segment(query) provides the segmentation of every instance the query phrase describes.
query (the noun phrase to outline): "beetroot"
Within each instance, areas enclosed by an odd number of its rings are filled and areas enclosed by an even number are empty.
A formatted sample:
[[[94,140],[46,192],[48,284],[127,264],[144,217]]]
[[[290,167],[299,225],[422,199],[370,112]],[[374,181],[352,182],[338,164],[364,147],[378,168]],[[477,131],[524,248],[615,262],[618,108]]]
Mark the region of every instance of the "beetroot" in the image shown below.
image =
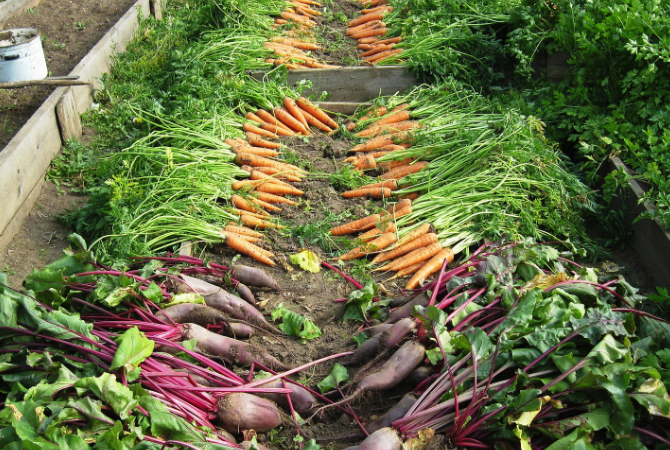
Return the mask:
[[[430,299],[425,291],[423,291],[408,302],[392,311],[389,316],[385,323],[393,324],[404,318],[409,317],[411,313],[414,306],[417,305],[424,307],[428,305]]]
[[[425,350],[424,346],[414,341],[408,341],[389,358],[380,369],[362,378],[358,384],[354,392],[350,397],[354,397],[366,391],[378,391],[387,390],[399,384],[415,369],[420,365],[425,356]]]
[[[381,353],[394,348],[417,327],[414,320],[410,318],[405,318],[392,325],[391,327],[379,334],[377,334],[362,344],[351,356],[347,362],[347,366],[361,363],[372,358]]]
[[[249,286],[258,287],[265,287],[280,290],[275,280],[270,276],[266,274],[263,270],[250,267],[239,264],[235,264],[230,271],[231,277]]]
[[[251,394],[240,392],[230,394],[226,395],[219,400],[218,405],[217,417],[225,429],[232,433],[237,434],[244,430],[254,430],[258,432],[268,431],[279,426],[282,422],[281,415],[276,405],[270,401]]]
[[[205,354],[218,356],[234,364],[243,366],[250,365],[255,361],[260,363],[273,369],[282,370],[288,370],[287,366],[277,360],[264,350],[257,349],[249,344],[211,332],[204,328],[196,324],[184,324],[183,338],[187,340],[192,339],[196,339],[196,350]]]
[[[161,312],[157,313],[157,317],[169,323],[170,319],[176,323],[194,323],[203,326],[225,324],[223,328],[224,334],[235,337],[247,338],[254,334],[254,329],[248,325],[236,323],[230,323],[228,317],[219,310],[203,305],[188,303],[184,303],[171,306],[162,310]]]
[[[236,319],[243,320],[273,332],[277,332],[265,319],[262,313],[252,306],[240,298],[229,293],[219,287],[196,278],[190,277],[183,274],[179,276],[184,280],[185,284],[177,287],[178,292],[195,292],[203,296],[207,305],[223,312]]]
[[[386,427],[379,430],[371,434],[364,440],[361,443],[357,448],[359,450],[401,450],[403,445],[397,431],[392,428]]]
[[[285,382],[286,388],[291,389],[292,392],[289,394],[294,410],[300,413],[311,411],[318,403],[314,396],[306,389],[293,383],[287,381]],[[288,400],[286,394],[258,393],[257,395],[270,400],[287,409],[289,409]],[[281,379],[278,379],[271,382],[264,384],[258,386],[262,387],[283,388],[284,386]]]
[[[365,427],[368,433],[373,433],[382,428],[391,426],[393,422],[405,416],[405,415],[416,402],[417,398],[414,394],[410,392],[402,397],[401,400],[392,407],[383,415],[374,421],[370,423]]]
[[[252,305],[256,305],[256,301],[254,296],[252,292],[249,287],[242,283],[239,282],[234,285],[233,289],[241,298],[247,302]]]

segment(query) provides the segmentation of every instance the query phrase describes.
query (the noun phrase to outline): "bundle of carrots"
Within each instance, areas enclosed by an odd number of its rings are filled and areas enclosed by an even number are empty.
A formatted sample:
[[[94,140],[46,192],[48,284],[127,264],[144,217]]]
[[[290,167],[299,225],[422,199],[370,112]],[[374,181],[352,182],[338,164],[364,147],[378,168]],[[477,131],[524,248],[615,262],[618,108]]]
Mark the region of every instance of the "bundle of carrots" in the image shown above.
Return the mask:
[[[279,141],[281,136],[307,135],[311,134],[310,125],[324,132],[331,132],[339,126],[334,120],[304,97],[294,100],[286,96],[283,101],[283,107],[276,107],[271,112],[261,109],[254,113],[248,112],[246,116],[248,120],[243,126],[247,139],[229,139],[225,141],[236,155],[235,162],[249,175],[249,179],[238,181],[231,185],[236,194],[231,197],[231,212],[238,216],[241,226],[228,226],[220,232],[227,245],[234,249],[268,265],[274,265],[274,254],[257,245],[263,236],[254,229],[283,228],[283,226],[269,220],[272,212],[282,212],[278,204],[297,205],[285,195],[304,195],[303,191],[293,186],[288,182],[300,182],[306,173],[303,169],[276,159],[280,154],[279,150],[284,147]]]
[[[396,272],[392,279],[408,276],[414,274],[406,285],[406,289],[414,289],[421,282],[440,269],[445,260],[449,263],[453,260],[454,256],[450,248],[444,248],[438,241],[438,236],[430,231],[430,224],[421,224],[399,239],[396,227],[396,220],[412,212],[411,200],[405,198],[380,214],[374,214],[358,220],[332,228],[330,232],[334,237],[365,231],[355,239],[362,244],[336,259],[344,261],[363,257],[369,255],[375,255],[371,262],[376,264],[385,263],[377,271],[391,271]]]
[[[322,48],[313,42],[315,33],[310,29],[316,25],[315,18],[323,14],[311,7],[321,7],[321,3],[311,0],[291,0],[286,10],[282,11],[280,17],[276,18],[273,28],[278,28],[289,23],[293,27],[284,31],[285,36],[274,37],[264,44],[266,48],[271,50],[280,58],[267,58],[266,62],[276,65],[284,65],[290,70],[310,68],[336,68],[341,67],[320,62],[308,55],[305,51],[313,51]]]
[[[404,103],[389,111],[383,106],[372,108],[357,122],[369,125],[354,135],[360,137],[371,138],[367,142],[355,146],[348,151],[357,155],[345,159],[344,162],[350,163],[358,170],[363,171],[377,169],[384,173],[379,178],[385,180],[399,180],[408,175],[424,169],[427,165],[427,161],[419,161],[414,158],[404,158],[378,164],[377,159],[385,155],[411,147],[409,132],[421,128],[420,122],[411,120],[411,114],[408,104]],[[350,191],[343,194],[346,198],[359,196],[373,198],[385,198],[391,195],[390,193],[379,189],[371,192],[372,188],[387,188],[392,191],[397,189],[397,182],[394,189],[390,186],[377,183],[359,188],[360,195]],[[347,124],[347,129],[352,132],[358,124],[352,121]]]
[[[358,0],[363,3],[368,4],[367,8],[361,11],[362,14],[357,18],[352,20],[348,23],[347,35],[358,41],[358,48],[361,52],[359,56],[364,63],[376,65],[384,61],[394,55],[401,53],[403,49],[394,47],[402,41],[402,36],[384,39],[388,29],[383,21],[384,16],[388,13],[393,11],[393,7],[389,6],[387,0],[374,1],[362,0]]]

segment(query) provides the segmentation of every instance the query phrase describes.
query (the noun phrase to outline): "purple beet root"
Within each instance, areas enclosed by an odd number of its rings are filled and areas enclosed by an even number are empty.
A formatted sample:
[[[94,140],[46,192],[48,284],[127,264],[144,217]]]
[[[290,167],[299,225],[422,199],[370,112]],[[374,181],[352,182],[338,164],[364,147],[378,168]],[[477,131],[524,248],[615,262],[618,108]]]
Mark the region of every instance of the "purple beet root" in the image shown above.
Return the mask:
[[[353,365],[362,363],[387,350],[393,349],[395,347],[416,328],[416,322],[410,318],[406,318],[399,321],[383,332],[374,336],[362,344],[351,356],[347,362],[347,365]]]
[[[265,287],[278,290],[280,290],[275,280],[270,276],[260,269],[250,267],[239,264],[236,264],[231,268],[230,273],[231,277],[249,286],[258,287]]]
[[[203,326],[225,324],[223,332],[229,336],[247,338],[254,334],[254,329],[248,325],[236,323],[230,323],[228,318],[225,314],[218,310],[205,305],[189,303],[184,303],[171,306],[162,310],[156,316],[169,323],[168,317],[173,321],[180,324],[187,323],[194,323]]]
[[[233,289],[241,298],[247,302],[252,305],[256,305],[255,297],[249,287],[242,283],[238,281],[235,285]]]
[[[364,440],[360,444],[357,449],[360,450],[402,450],[402,442],[396,430],[387,426],[371,434]]]
[[[282,422],[281,415],[276,405],[270,401],[248,393],[236,392],[225,396],[219,400],[217,416],[220,421],[226,430],[234,434],[238,434],[244,430],[254,430],[258,432],[268,431],[279,426]]]
[[[389,323],[393,324],[406,317],[410,317],[412,310],[415,305],[426,307],[431,299],[428,296],[425,291],[417,295],[413,299],[401,306],[392,311],[389,316],[385,323]]]
[[[285,384],[287,388],[293,391],[289,394],[293,408],[299,413],[308,412],[317,406],[318,402],[314,396],[309,391],[302,387],[287,381]],[[289,409],[288,400],[286,394],[258,393],[258,396],[271,400],[286,409]],[[260,387],[284,388],[284,386],[281,379],[279,379],[269,383],[258,386]]]

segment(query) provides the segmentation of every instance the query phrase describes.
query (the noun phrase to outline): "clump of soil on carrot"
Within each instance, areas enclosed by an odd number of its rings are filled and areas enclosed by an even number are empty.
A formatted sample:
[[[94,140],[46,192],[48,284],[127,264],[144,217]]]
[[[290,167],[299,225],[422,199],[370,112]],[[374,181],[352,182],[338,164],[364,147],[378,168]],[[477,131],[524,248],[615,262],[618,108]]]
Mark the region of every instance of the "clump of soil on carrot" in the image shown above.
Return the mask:
[[[361,6],[349,0],[345,0],[338,2],[330,3],[326,5],[326,10],[323,16],[319,17],[317,31],[320,38],[320,42],[324,49],[313,51],[314,57],[319,60],[331,64],[342,65],[346,66],[357,65],[357,59],[358,51],[356,41],[348,37],[346,34],[347,25],[349,20],[353,19],[359,15]]]

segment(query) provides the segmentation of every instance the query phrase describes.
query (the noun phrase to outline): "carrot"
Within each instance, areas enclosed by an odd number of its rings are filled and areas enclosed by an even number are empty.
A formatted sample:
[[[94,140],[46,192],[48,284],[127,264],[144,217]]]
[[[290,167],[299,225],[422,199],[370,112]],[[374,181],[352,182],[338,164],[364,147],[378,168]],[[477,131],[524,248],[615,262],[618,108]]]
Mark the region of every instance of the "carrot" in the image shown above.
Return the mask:
[[[293,115],[293,117],[300,121],[303,125],[306,131],[309,132],[309,125],[297,104],[296,104],[294,100],[289,97],[285,97],[283,101],[284,105],[289,113]]]
[[[331,235],[336,236],[340,236],[349,234],[360,231],[365,231],[369,229],[374,228],[376,223],[380,220],[381,216],[378,214],[374,214],[369,216],[335,227],[330,230]]]
[[[295,166],[277,161],[257,155],[245,153],[238,153],[234,161],[239,165],[248,165],[254,167],[269,167],[284,171],[289,171],[295,173],[305,173],[301,169]]]
[[[281,229],[285,228],[285,226],[271,222],[261,219],[249,214],[241,214],[240,218],[243,224],[250,227],[259,228],[276,228]]]
[[[378,254],[372,261],[374,263],[379,263],[394,259],[415,250],[438,242],[438,236],[434,233],[428,233],[386,252]]]
[[[299,107],[306,111],[325,124],[330,127],[335,129],[340,126],[332,119],[322,110],[303,97],[300,97],[296,102]]]
[[[375,150],[382,151],[386,151],[391,152],[396,151],[403,150],[406,148],[405,147],[401,145],[391,144],[389,145],[383,146]]]
[[[398,141],[406,139],[409,136],[405,133],[400,132],[389,135],[385,135],[373,138],[364,143],[355,146],[350,149],[349,152],[368,152],[379,148],[385,146],[394,144]]]
[[[348,131],[352,131],[356,126],[356,123],[352,121],[348,121],[345,125],[345,126]]]
[[[224,226],[224,230],[236,234],[260,238],[264,236],[262,234],[251,229],[244,227],[240,227],[233,225],[228,225]]]
[[[282,11],[280,14],[282,18],[292,21],[312,26],[316,25],[316,23],[310,19],[301,16],[287,11]]]
[[[383,179],[392,179],[390,178],[400,179],[410,174],[416,173],[420,171],[426,167],[429,163],[426,161],[418,161],[417,163],[397,167],[385,173],[378,178]]]
[[[430,224],[424,223],[419,226],[401,238],[400,238],[398,242],[398,246],[403,245],[416,239],[424,235],[430,231]]]
[[[296,196],[304,195],[304,192],[300,190],[289,185],[283,185],[265,182],[259,185],[254,189],[258,192],[263,192],[270,193],[276,195],[298,195]]]
[[[384,59],[388,57],[402,52],[405,49],[391,49],[383,52],[377,53],[367,57],[363,59],[368,62],[373,62]]]
[[[240,146],[231,150],[236,154],[243,153],[253,154],[266,157],[276,157],[280,153],[275,150],[265,148],[248,146]]]
[[[392,261],[384,266],[374,270],[375,271],[389,271],[387,270],[397,271],[408,267],[422,261],[425,261],[439,253],[442,249],[442,245],[439,243],[434,243],[422,248],[419,248],[403,256]]]
[[[382,216],[387,216],[385,215],[393,214],[394,212],[412,205],[411,201],[407,200],[402,200],[392,205],[386,209]]]
[[[390,44],[394,44],[402,42],[403,40],[402,36],[397,36],[399,37],[390,38],[382,40],[377,41],[376,44],[381,45]]]
[[[318,2],[313,0],[296,0],[297,2],[302,3],[307,5],[320,7],[322,6],[321,3]]]
[[[274,183],[292,188],[291,185],[261,171],[255,170],[250,171],[250,180],[265,180],[270,183]]]
[[[266,183],[266,181],[260,180],[250,180],[240,180],[232,183],[231,187],[236,191],[240,190],[244,190],[248,191],[255,188],[261,184]]]
[[[285,19],[281,18],[276,18],[274,23],[280,25],[285,24],[289,22]]]
[[[398,54],[404,51],[404,49],[395,49],[379,53],[372,57],[368,57],[371,59],[366,58],[365,61],[373,64],[374,65],[380,64],[382,62],[390,58],[394,55]]]
[[[387,172],[398,167],[407,165],[417,161],[417,158],[409,157],[408,158],[404,158],[400,160],[397,160],[381,163],[378,164],[378,168],[383,172]]]
[[[355,259],[370,253],[376,252],[387,247],[397,241],[397,235],[393,232],[388,232],[371,241],[364,244],[337,258],[337,259],[342,261]]]
[[[310,125],[314,126],[318,129],[327,133],[332,133],[334,130],[328,126],[308,112],[305,109],[301,108],[301,111],[306,120]]]
[[[349,28],[345,31],[348,36],[351,36],[361,32],[362,31],[367,29],[378,28],[383,22],[380,20],[372,20],[374,21],[367,22],[357,26]]]
[[[285,198],[281,196],[268,193],[264,192],[254,192],[257,194],[257,198],[265,202],[272,203],[281,203],[291,205],[297,205],[297,202]]]
[[[379,106],[379,107],[369,110],[369,112],[358,121],[361,122],[369,119],[372,117],[379,117],[385,115],[388,109],[384,106]],[[351,131],[355,128],[356,124],[355,122],[351,122],[351,123],[347,125],[347,131]]]
[[[357,158],[355,165],[356,169],[360,171],[370,170],[376,168],[376,162],[374,156],[368,154]]]
[[[322,13],[316,10],[312,9],[307,5],[294,1],[290,1],[291,5],[298,11],[303,14],[313,17],[322,15]]]
[[[268,131],[251,124],[250,122],[246,122],[243,126],[244,131],[248,133],[253,133],[262,136],[278,139],[277,135]]]
[[[259,127],[263,129],[279,136],[293,136],[296,134],[291,130],[286,130],[283,128],[276,125],[271,124],[271,123],[264,122],[260,124],[259,123]]]
[[[400,270],[396,272],[396,274],[392,277],[389,279],[394,279],[402,277],[404,277],[415,272],[425,265],[427,261],[422,261],[418,263],[417,263],[406,268]]]
[[[391,232],[394,233],[398,230],[397,229],[394,221],[382,221],[374,228],[360,235],[356,239],[361,241],[366,242],[379,236],[385,233]]]
[[[412,192],[398,197],[398,199],[403,199],[416,200],[419,196],[420,195],[416,192]]]
[[[266,210],[280,212],[282,211],[282,209],[271,204],[254,197],[249,197],[247,200],[250,202],[262,207]]]
[[[283,128],[288,131],[292,131],[290,128],[285,125],[275,117],[275,116],[268,112],[262,109],[258,109],[256,114],[263,120],[268,123],[276,125],[279,127]]]
[[[283,147],[282,143],[277,143],[266,140],[254,133],[247,132],[246,135],[248,141],[251,145],[259,147],[263,147],[267,148],[276,149]]]
[[[382,20],[386,12],[387,11],[375,11],[375,12],[363,14],[356,18],[348,22],[348,27],[355,27],[361,24],[372,21],[377,20]]]
[[[393,191],[398,189],[398,185],[397,180],[384,180],[384,181],[367,185],[360,187],[363,188],[384,187],[389,189]]]
[[[275,107],[274,110],[275,116],[287,126],[293,130],[303,133],[308,133],[308,129],[286,109],[282,107]]]
[[[420,281],[425,280],[427,277],[441,269],[444,261],[446,260],[447,264],[451,263],[453,261],[454,257],[453,253],[450,248],[445,248],[431,259],[422,267],[414,275],[408,282],[405,289],[413,289],[418,285]]]
[[[341,66],[326,64],[313,59],[313,58],[297,56],[293,56],[293,58],[297,58],[301,60],[300,64],[310,68],[333,69],[342,67]]]
[[[255,170],[263,173],[267,175],[271,175],[278,179],[283,179],[294,182],[301,182],[302,179],[287,171],[281,171],[277,169],[270,167],[259,167],[253,168],[249,166],[242,166],[241,169],[251,173],[251,170]]]
[[[369,36],[371,37],[366,37],[357,39],[359,44],[371,44],[376,42],[377,41],[378,41],[377,37],[373,36]]]
[[[384,27],[382,28],[367,28],[357,33],[349,34],[354,39],[359,39],[367,37],[376,36],[382,35],[388,33],[388,28]]]
[[[265,123],[266,122],[259,117],[251,112],[248,112],[245,117],[249,120],[251,120],[261,124]],[[228,141],[228,140],[229,139],[225,140]]]
[[[410,120],[410,113],[407,109],[404,109],[394,112],[372,123],[370,127],[380,126],[382,125],[401,122]]]
[[[256,243],[261,241],[261,238],[253,237],[251,236],[241,235],[223,230],[219,230],[219,233],[221,237],[225,239],[227,237],[231,235],[238,238],[250,243]]]
[[[232,204],[239,209],[259,214],[264,216],[269,217],[269,214],[257,206],[250,203],[249,201],[238,195],[232,195],[231,200]]]
[[[266,215],[262,215],[248,211],[239,209],[237,208],[230,208],[230,212],[236,215],[241,217],[243,214],[252,216],[259,219],[266,219],[267,217]]]
[[[391,196],[392,192],[390,189],[381,187],[375,187],[371,188],[361,188],[344,192],[341,195],[346,198],[360,197],[378,199],[387,198]]]
[[[294,55],[307,56],[302,50],[296,48],[281,44],[273,42],[266,42],[262,45],[272,51],[276,54],[282,56],[290,56]]]
[[[422,127],[418,121],[412,121],[408,120],[406,121],[386,124],[382,125],[372,126],[362,131],[357,133],[356,136],[361,137],[374,137],[384,133],[391,133],[401,131],[407,131],[420,128]]]
[[[361,13],[364,14],[372,13],[378,11],[382,11],[391,12],[395,9],[391,6],[377,6],[379,7],[370,8],[361,10]]]
[[[299,65],[295,64],[287,63],[283,61],[281,61],[277,59],[268,58],[267,60],[266,58],[266,62],[272,64],[276,66],[285,65],[286,68],[290,70],[296,70],[301,68]]]
[[[396,45],[394,44],[385,45],[383,44],[376,44],[370,49],[358,55],[360,57],[365,57],[370,56],[383,51],[390,50]]]
[[[226,245],[237,251],[253,258],[262,263],[272,266],[276,265],[272,260],[257,250],[260,248],[243,240],[234,236],[229,235],[225,241]]]

